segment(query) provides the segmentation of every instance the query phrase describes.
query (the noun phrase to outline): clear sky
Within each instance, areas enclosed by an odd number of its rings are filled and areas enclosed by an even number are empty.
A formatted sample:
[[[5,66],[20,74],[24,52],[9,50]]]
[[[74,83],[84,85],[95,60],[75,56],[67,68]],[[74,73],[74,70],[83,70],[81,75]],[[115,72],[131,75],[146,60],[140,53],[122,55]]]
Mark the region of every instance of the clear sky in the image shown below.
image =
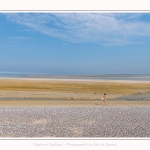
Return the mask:
[[[55,75],[90,75],[113,74],[150,74],[150,13],[112,13],[108,12],[104,13],[98,12],[67,12],[53,13],[0,13],[0,72],[14,72],[37,73],[47,73]]]

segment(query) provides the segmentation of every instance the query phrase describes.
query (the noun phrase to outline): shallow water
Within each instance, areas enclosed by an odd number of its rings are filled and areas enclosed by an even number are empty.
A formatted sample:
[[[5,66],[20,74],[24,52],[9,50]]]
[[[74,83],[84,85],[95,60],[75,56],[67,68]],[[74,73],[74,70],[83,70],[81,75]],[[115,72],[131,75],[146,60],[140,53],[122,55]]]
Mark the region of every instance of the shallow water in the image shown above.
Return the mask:
[[[117,99],[121,100],[119,99],[124,100],[150,100],[150,94],[149,93],[147,94],[138,94],[132,95],[122,96],[117,98]]]

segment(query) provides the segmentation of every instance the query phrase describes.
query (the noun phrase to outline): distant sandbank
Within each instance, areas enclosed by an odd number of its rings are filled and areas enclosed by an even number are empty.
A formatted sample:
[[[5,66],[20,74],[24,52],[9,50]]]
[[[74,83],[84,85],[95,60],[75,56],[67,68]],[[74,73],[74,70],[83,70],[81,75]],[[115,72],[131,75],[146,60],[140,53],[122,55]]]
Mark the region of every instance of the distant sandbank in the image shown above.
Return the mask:
[[[16,77],[18,78],[14,77],[16,78],[10,77],[0,77],[0,80],[22,80],[33,81],[31,80],[36,81],[62,81],[77,82],[115,82],[130,83],[150,83],[150,81],[138,80],[128,80],[128,78],[125,80],[108,79],[88,79],[84,78],[86,79],[82,78],[81,79],[79,78],[80,79],[76,78],[28,78]]]

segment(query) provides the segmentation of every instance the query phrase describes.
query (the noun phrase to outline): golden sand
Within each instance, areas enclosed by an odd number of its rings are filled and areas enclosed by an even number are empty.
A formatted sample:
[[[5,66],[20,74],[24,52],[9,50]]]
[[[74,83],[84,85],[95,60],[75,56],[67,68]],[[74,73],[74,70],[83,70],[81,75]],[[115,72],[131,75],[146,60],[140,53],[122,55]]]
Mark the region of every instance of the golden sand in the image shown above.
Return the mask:
[[[70,80],[66,81],[48,80],[37,80],[13,79],[0,79],[0,90],[9,91],[42,91],[55,92],[74,93],[91,93],[95,94],[99,93],[101,94],[105,92],[111,94],[131,94],[139,92],[150,92],[150,83],[126,82],[114,82],[108,81],[100,82],[92,81],[94,82],[82,81],[78,81]]]
[[[142,101],[110,100],[117,97],[118,97],[122,95],[126,95],[140,93],[150,93],[150,83],[128,82],[114,82],[106,81],[100,82],[96,81],[72,80],[42,80],[36,79],[38,80],[32,79],[2,79],[1,77],[0,82],[0,106],[30,106],[28,105],[35,106],[43,106],[41,105],[48,106],[57,106],[61,105],[68,106],[73,105],[78,106],[82,105],[89,106],[97,106],[102,105],[101,96],[102,98],[103,93],[107,92],[107,98],[109,99],[108,104],[108,105],[113,106],[130,106],[134,105],[146,106],[150,106],[150,101]],[[26,100],[22,100],[22,98],[28,99]],[[9,100],[9,99],[13,99],[14,100]],[[14,99],[17,98],[17,100]]]

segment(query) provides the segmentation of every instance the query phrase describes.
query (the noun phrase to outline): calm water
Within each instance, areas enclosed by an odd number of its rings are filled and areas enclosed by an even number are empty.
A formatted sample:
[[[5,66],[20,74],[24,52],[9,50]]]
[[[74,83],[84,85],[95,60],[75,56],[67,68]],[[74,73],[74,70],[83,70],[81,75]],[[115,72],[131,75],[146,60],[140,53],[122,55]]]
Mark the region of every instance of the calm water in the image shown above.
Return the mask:
[[[133,74],[127,75],[122,74],[116,75],[107,75],[91,76],[75,76],[71,75],[67,76],[69,75],[63,76],[56,75],[42,74],[33,74],[17,73],[0,73],[0,78],[39,78],[56,79],[78,79],[95,80],[120,80],[139,81],[150,81],[150,75],[131,75]]]

